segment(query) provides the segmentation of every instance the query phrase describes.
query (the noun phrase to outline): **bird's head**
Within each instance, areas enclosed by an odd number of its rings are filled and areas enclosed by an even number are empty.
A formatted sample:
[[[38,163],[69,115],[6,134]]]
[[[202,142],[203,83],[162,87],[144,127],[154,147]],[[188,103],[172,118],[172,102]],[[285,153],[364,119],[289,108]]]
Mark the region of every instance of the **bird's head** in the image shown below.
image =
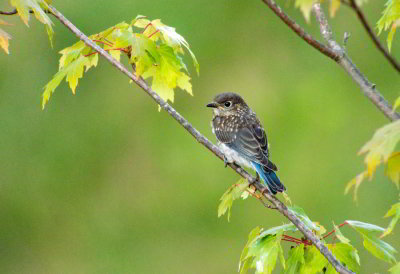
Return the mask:
[[[207,104],[207,107],[213,108],[213,111],[215,115],[227,116],[235,114],[243,114],[248,112],[249,108],[245,102],[242,98],[242,97],[235,93],[229,92],[225,92],[227,93],[222,93],[217,95],[211,103]]]

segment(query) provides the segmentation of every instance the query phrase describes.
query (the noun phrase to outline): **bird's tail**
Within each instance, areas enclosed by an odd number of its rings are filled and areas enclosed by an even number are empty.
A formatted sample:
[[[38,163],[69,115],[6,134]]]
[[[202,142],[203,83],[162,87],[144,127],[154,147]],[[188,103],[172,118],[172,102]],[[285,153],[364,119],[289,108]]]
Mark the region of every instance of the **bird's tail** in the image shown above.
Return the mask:
[[[278,192],[282,192],[286,190],[286,188],[285,187],[277,176],[275,172],[257,163],[252,162],[252,164],[263,181],[265,182],[266,186],[270,192],[274,195],[278,193]]]

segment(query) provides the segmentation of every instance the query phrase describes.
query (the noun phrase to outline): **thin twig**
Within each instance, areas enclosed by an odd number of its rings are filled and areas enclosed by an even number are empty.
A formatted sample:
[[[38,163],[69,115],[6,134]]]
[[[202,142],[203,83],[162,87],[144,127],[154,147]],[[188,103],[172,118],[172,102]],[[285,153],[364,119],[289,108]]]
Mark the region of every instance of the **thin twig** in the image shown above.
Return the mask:
[[[392,110],[391,106],[385,99],[377,89],[375,84],[371,83],[358,69],[345,52],[332,38],[332,33],[329,26],[327,28],[327,20],[323,28],[320,21],[321,31],[323,36],[328,43],[328,47],[322,44],[308,34],[293,20],[272,0],[262,0],[275,14],[297,34],[304,40],[323,54],[329,57],[339,63],[359,86],[365,96],[369,98],[379,109],[388,118],[393,121],[399,119],[400,115]]]
[[[283,11],[273,0],[262,0],[277,16],[281,18],[284,23],[288,26],[297,34],[304,40],[313,47],[325,55],[332,59],[336,61],[339,59],[339,56],[333,51],[315,39],[309,34],[299,25],[284,12]]]
[[[85,35],[60,13],[53,7],[49,4],[49,8],[55,17],[88,46],[95,50],[115,67],[126,75],[148,94],[156,103],[170,115],[196,139],[200,143],[208,149],[215,155],[223,161],[223,154],[218,147],[213,144],[195,128],[181,115],[172,107],[166,102],[154,91],[150,88],[144,80],[139,77],[137,77],[133,74],[119,62],[110,56],[107,52],[97,45]],[[313,243],[316,247],[327,259],[339,273],[353,273],[344,268],[332,253],[312,231],[291,211],[278,199],[274,196],[267,193],[262,194],[276,207],[278,211],[289,219],[304,235],[308,239]],[[245,179],[247,179],[250,184],[254,184],[258,191],[262,191],[263,187],[256,179],[239,166],[231,162],[229,166]]]
[[[13,10],[9,12],[0,11],[0,15],[14,15],[18,13],[16,9]],[[52,13],[48,10],[44,10],[45,13]],[[35,12],[32,10],[31,10],[28,12],[32,14]]]
[[[398,72],[400,73],[400,65],[395,59],[384,47],[380,42],[368,23],[363,13],[357,4],[355,0],[349,0],[350,2],[350,6],[356,13],[359,19],[370,37],[376,46],[397,71]]]

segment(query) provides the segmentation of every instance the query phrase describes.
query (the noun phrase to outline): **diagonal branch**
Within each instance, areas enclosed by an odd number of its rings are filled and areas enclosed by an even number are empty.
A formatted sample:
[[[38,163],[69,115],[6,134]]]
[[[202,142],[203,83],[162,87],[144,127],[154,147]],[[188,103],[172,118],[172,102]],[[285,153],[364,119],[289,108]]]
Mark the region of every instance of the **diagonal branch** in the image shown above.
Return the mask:
[[[400,115],[396,112],[394,112],[392,108],[377,89],[375,84],[371,83],[360,71],[352,61],[347,54],[343,48],[333,39],[333,34],[325,15],[319,3],[315,3],[313,6],[313,10],[318,21],[320,26],[320,32],[330,48],[339,54],[340,59],[337,61],[360,87],[364,94],[366,96],[392,121],[399,119]]]
[[[335,52],[315,39],[309,34],[300,26],[292,19],[286,14],[283,11],[273,0],[262,0],[277,16],[281,18],[284,23],[288,26],[304,40],[313,47],[325,55],[332,59],[336,61],[340,58],[339,57],[336,52]]]
[[[321,34],[328,43],[328,47],[320,44],[292,19],[272,0],[261,0],[272,9],[275,14],[297,34],[304,40],[325,55],[334,60],[344,68],[345,70],[359,86],[364,95],[370,99],[386,117],[393,121],[400,118],[400,114],[394,112],[391,106],[378,90],[375,84],[371,83],[359,70],[347,55],[343,48],[332,38],[332,32],[324,16],[323,17],[325,22],[320,23]],[[320,13],[322,12],[318,3],[313,5],[319,7]]]
[[[396,60],[384,47],[380,42],[368,23],[363,13],[360,8],[357,4],[355,0],[349,0],[350,2],[350,6],[356,13],[359,19],[370,37],[373,41],[376,46],[397,71],[400,73],[400,65]]]
[[[49,5],[49,9],[55,17],[81,40],[87,45],[96,51],[115,67],[130,78],[132,80],[140,87],[158,104],[194,137],[197,141],[203,145],[223,161],[223,153],[204,136],[197,130],[181,115],[171,106],[166,102],[154,91],[150,88],[144,80],[139,77],[137,77],[133,74],[119,62],[110,56],[107,52],[97,45],[85,35],[60,13],[53,7]],[[328,249],[319,238],[314,235],[312,231],[308,229],[302,221],[290,211],[288,209],[281,201],[274,196],[265,193],[264,196],[276,207],[279,212],[285,216],[303,233],[305,237],[313,243],[339,273],[352,273],[344,267]],[[238,165],[234,164],[229,164],[229,166],[245,179],[254,184],[257,189],[261,192],[263,188],[261,184],[253,177]]]

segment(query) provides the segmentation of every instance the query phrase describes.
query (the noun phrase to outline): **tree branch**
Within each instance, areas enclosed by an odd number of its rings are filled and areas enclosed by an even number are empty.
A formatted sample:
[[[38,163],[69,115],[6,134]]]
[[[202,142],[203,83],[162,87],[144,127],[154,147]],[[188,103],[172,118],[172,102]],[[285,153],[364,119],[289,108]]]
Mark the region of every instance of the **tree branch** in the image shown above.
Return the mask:
[[[284,12],[273,0],[262,0],[275,14],[297,34],[304,40],[323,54],[334,60],[344,68],[345,70],[359,86],[365,96],[369,98],[387,118],[393,121],[399,119],[400,115],[398,113],[394,112],[391,106],[376,88],[376,85],[368,81],[368,80],[359,70],[347,55],[343,48],[333,39],[331,30],[323,14],[323,17],[316,16],[319,20],[321,33],[324,38],[328,43],[328,47],[322,45],[311,36],[304,31],[298,24],[287,15]],[[319,14],[323,13],[318,3],[313,6],[318,6]]]
[[[349,0],[350,2],[350,6],[356,13],[359,19],[370,37],[373,41],[376,46],[397,71],[400,73],[400,64],[396,61],[394,57],[390,55],[390,54],[384,47],[380,42],[369,25],[363,13],[359,7],[358,6],[355,0]]]
[[[375,84],[371,83],[359,70],[356,66],[348,56],[344,49],[333,39],[332,31],[329,25],[325,15],[319,3],[315,3],[313,6],[313,11],[319,23],[320,27],[320,31],[323,37],[326,41],[331,49],[335,51],[341,58],[337,61],[360,87],[364,94],[366,96],[384,113],[386,117],[393,121],[399,119],[400,117],[398,113],[394,112],[390,104],[388,103],[377,89]]]
[[[87,45],[96,51],[115,67],[130,78],[132,80],[140,87],[158,104],[195,138],[200,143],[212,152],[216,156],[223,160],[223,153],[204,136],[198,131],[181,115],[155,92],[150,88],[144,80],[134,75],[119,62],[110,56],[107,52],[97,45],[85,35],[53,7],[49,5],[50,10],[54,16],[81,40]],[[308,229],[302,221],[298,218],[278,199],[274,196],[265,193],[264,196],[276,207],[279,212],[285,216],[303,233],[305,237],[313,243],[339,273],[352,273],[343,266],[340,263],[319,238],[314,235],[312,231]],[[263,185],[238,165],[234,164],[229,164],[230,167],[240,175],[254,185],[260,193],[263,189]]]
[[[273,0],[262,0],[277,16],[281,18],[284,23],[288,26],[304,40],[313,47],[325,55],[332,59],[336,61],[340,58],[339,57],[336,52],[333,51],[315,39],[302,28],[292,19],[286,14],[283,11]]]

